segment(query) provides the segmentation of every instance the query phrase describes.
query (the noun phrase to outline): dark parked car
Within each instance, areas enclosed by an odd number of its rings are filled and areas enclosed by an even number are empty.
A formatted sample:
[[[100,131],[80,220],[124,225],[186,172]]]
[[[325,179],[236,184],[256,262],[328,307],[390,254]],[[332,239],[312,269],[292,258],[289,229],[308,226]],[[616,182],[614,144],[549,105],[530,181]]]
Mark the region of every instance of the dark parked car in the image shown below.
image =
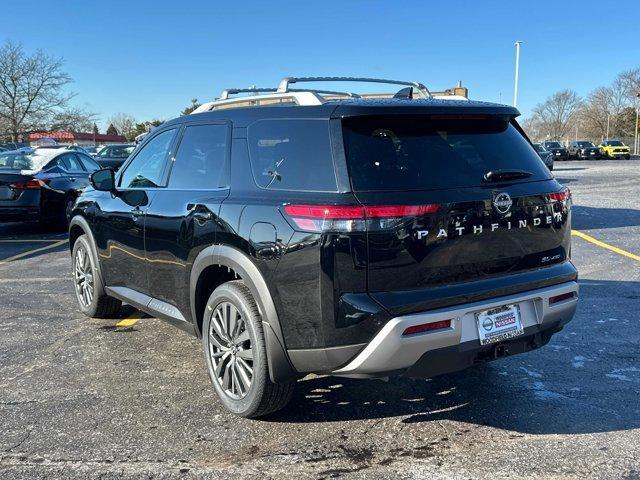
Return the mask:
[[[554,160],[552,152],[546,150],[542,144],[538,143],[534,143],[533,145],[536,151],[549,170],[553,170]]]
[[[70,228],[74,286],[81,312],[92,317],[112,317],[123,301],[201,337],[205,361],[215,390],[227,409],[244,416],[260,416],[283,407],[290,400],[295,380],[310,372],[360,378],[397,376],[430,377],[543,346],[574,316],[578,297],[577,272],[569,257],[571,238],[571,196],[543,165],[514,119],[520,113],[513,107],[480,102],[434,99],[421,84],[393,81],[417,91],[411,95],[403,88],[394,98],[364,99],[311,90],[289,90],[289,85],[310,79],[284,79],[275,93],[232,98],[227,90],[220,101],[204,104],[192,114],[171,120],[151,132],[118,172],[99,170],[74,206]]]
[[[19,142],[6,142],[8,143],[4,143],[0,144],[0,147],[10,151],[15,150],[22,148],[31,146],[27,143]]]
[[[45,223],[55,222],[62,223],[67,221],[73,203],[81,190],[89,184],[89,174],[99,169],[99,165],[89,156],[81,153],[57,149],[39,149],[33,153],[24,153],[16,151],[0,153],[0,222],[15,221],[39,221]]]
[[[599,148],[595,146],[591,141],[570,141],[568,149],[570,157],[578,159],[599,159],[601,155]]]
[[[564,147],[563,147],[561,143],[557,141],[545,141],[541,143],[545,149],[551,151],[555,160],[568,160],[569,158],[568,150]]]
[[[103,167],[110,167],[116,169],[118,169],[135,149],[135,144],[119,144],[115,145],[108,145],[102,148],[93,158]]]
[[[89,155],[94,156],[96,155],[99,149],[97,146],[93,145],[94,146],[83,146],[83,148]]]

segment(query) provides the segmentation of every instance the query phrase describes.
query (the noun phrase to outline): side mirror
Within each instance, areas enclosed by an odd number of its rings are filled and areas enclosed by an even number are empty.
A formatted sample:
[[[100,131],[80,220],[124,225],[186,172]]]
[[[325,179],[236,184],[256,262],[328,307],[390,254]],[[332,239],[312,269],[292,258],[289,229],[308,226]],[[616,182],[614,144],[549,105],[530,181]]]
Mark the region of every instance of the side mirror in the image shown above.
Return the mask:
[[[116,190],[115,185],[115,171],[111,168],[105,168],[93,172],[90,176],[90,182],[94,189],[98,191],[107,191],[112,192]]]

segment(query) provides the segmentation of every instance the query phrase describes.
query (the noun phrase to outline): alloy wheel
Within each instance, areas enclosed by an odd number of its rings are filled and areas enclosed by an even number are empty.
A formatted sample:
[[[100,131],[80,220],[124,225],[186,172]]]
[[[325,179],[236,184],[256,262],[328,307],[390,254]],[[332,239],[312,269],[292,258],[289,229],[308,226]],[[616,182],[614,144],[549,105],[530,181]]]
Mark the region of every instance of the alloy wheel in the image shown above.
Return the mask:
[[[93,270],[89,256],[89,254],[84,245],[80,245],[76,252],[74,260],[74,277],[77,297],[83,307],[89,308],[92,302],[94,294],[94,281]]]
[[[231,302],[222,302],[215,307],[209,326],[208,336],[209,344],[209,353],[216,380],[226,395],[236,400],[243,398],[247,395],[252,383],[253,375],[254,360],[251,341],[246,322],[239,310]]]

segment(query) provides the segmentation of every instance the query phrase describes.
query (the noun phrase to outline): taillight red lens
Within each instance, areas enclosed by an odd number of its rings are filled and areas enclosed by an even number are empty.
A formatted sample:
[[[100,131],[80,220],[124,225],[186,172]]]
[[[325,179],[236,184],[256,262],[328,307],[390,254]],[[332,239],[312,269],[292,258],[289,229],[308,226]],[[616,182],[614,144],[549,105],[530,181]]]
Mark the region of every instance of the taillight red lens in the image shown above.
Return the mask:
[[[291,204],[284,206],[284,211],[300,229],[307,231],[361,231],[365,229],[365,220],[370,219],[381,219],[385,218],[394,219],[410,216],[415,216],[433,213],[439,211],[439,205],[435,204],[413,205],[370,205],[364,206],[356,205],[324,205],[302,204]]]
[[[550,200],[555,201],[559,201],[563,202],[571,198],[571,193],[569,189],[565,187],[565,188],[558,192],[554,192],[549,194],[549,196]]]
[[[360,206],[343,206],[321,205],[295,205],[293,204],[284,206],[285,213],[293,217],[303,217],[315,219],[364,219],[364,207]]]
[[[445,320],[427,323],[409,327],[402,333],[402,336],[409,335],[447,328],[451,327],[451,320]]]
[[[31,179],[23,182],[16,182],[10,185],[11,188],[19,190],[32,189],[40,189],[44,185],[43,181],[35,179]]]

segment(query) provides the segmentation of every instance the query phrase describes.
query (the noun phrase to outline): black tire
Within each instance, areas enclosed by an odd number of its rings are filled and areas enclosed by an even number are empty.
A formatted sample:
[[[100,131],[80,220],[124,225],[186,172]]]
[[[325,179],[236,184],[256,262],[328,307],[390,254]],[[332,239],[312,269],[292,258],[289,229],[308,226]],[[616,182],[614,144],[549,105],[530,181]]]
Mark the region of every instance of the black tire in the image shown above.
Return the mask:
[[[294,390],[295,382],[281,383],[273,383],[269,376],[266,348],[261,320],[256,303],[248,287],[241,281],[230,281],[216,288],[209,298],[204,313],[202,343],[206,366],[214,388],[223,405],[232,412],[240,416],[250,418],[260,417],[284,408],[290,400]],[[233,326],[229,326],[229,321],[225,321],[224,312],[228,312],[228,317],[234,317]],[[246,382],[251,367],[251,377],[247,387]],[[234,306],[238,316],[232,311]],[[245,392],[241,390],[245,383]]]
[[[632,157],[629,155],[625,155],[624,159],[625,158],[627,160],[628,160]]]
[[[94,318],[113,318],[121,308],[121,300],[106,295],[95,251],[86,234],[77,238],[72,250],[72,275],[74,282],[74,289],[80,310],[84,315]]]

